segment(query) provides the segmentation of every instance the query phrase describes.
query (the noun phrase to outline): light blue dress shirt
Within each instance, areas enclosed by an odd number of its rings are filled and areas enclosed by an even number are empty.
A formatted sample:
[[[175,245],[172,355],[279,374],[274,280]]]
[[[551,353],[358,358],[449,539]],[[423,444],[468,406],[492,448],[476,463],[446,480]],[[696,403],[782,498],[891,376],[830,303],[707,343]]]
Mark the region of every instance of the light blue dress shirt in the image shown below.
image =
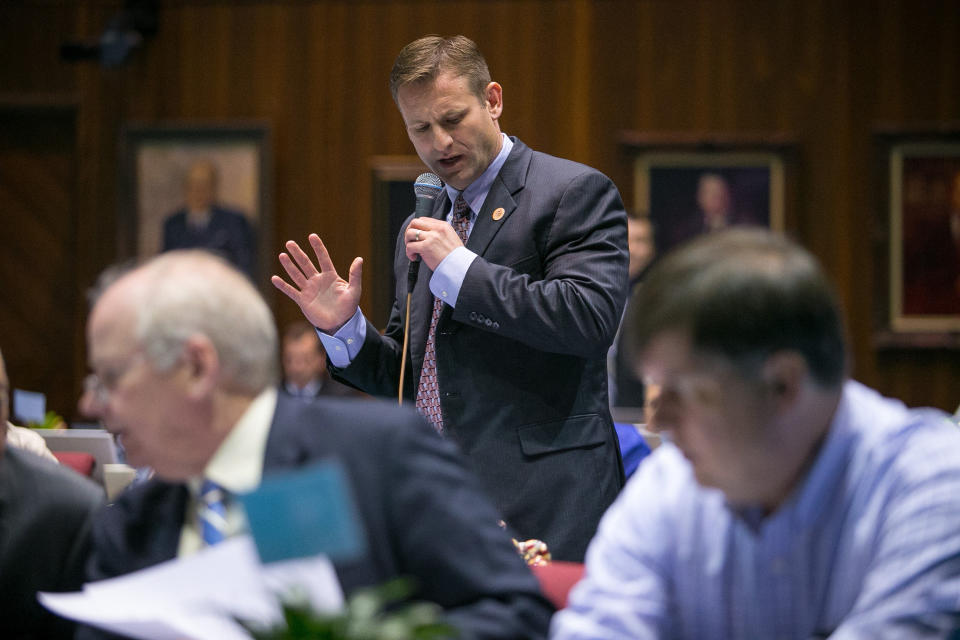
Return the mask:
[[[430,280],[429,285],[432,293],[454,308],[469,266],[478,255],[462,246],[455,249],[439,263]],[[333,335],[317,331],[319,338],[324,346],[331,364],[341,368],[348,366],[360,350],[365,338],[366,320],[359,308],[350,320]],[[512,140],[505,134],[501,133],[502,144],[500,152],[478,179],[473,182],[464,190],[463,195],[471,210],[467,234],[471,232],[480,211],[496,177],[506,160],[513,146]],[[450,205],[446,218],[448,223],[452,221],[453,205],[460,192],[450,186],[445,185]]]
[[[550,636],[555,639],[604,638],[760,639],[947,638],[960,623],[960,433],[940,412],[910,409],[855,382],[848,382],[826,440],[805,478],[779,510],[752,525],[731,511],[718,491],[699,487],[685,458],[667,442],[644,462],[604,518],[588,551],[586,577],[572,591],[569,607],[554,617]]]

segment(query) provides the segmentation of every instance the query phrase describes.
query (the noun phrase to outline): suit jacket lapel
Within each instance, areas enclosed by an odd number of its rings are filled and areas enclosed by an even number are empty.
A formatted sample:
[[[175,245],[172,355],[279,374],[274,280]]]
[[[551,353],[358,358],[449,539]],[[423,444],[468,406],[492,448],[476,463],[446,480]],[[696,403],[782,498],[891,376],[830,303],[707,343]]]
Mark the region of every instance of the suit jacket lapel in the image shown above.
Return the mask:
[[[144,493],[135,504],[138,511],[133,518],[151,523],[150,532],[144,539],[138,539],[134,547],[125,548],[125,552],[130,554],[129,558],[117,560],[118,565],[127,565],[130,570],[139,570],[175,558],[177,554],[181,532],[187,516],[186,512],[189,502],[189,490],[185,484],[177,483],[170,483],[157,479],[152,479],[144,486],[134,488]]]
[[[467,248],[482,256],[504,223],[517,207],[513,195],[523,187],[532,152],[528,147],[514,138],[514,146],[500,171],[493,182],[468,239]],[[415,375],[420,370],[433,309],[433,295],[429,288],[429,281],[433,271],[421,266],[411,302],[411,331],[410,342]],[[451,204],[445,188],[433,206],[432,218],[444,220]],[[438,326],[442,325],[453,312],[446,306],[438,322]],[[493,214],[499,208],[503,209],[503,215],[494,221]]]
[[[288,425],[297,424],[302,420],[301,414],[304,408],[304,404],[295,398],[278,394],[277,403],[268,434],[264,454],[263,468],[264,472],[277,469],[281,469],[299,466],[305,462],[307,458],[302,446],[296,438],[291,438]]]
[[[532,154],[529,148],[518,140],[514,139],[514,147],[490,188],[467,242],[467,248],[482,256],[496,235],[517,207],[514,196],[524,185],[524,181]],[[503,208],[502,215],[494,219],[494,213]]]

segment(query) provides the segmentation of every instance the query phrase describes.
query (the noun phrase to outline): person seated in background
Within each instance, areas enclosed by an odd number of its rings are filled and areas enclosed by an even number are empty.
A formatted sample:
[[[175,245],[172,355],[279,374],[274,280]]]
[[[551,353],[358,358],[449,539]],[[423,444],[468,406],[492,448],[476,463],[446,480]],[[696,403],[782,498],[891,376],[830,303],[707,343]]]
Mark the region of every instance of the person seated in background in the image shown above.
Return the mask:
[[[219,173],[216,165],[210,160],[201,160],[191,165],[185,179],[184,207],[167,216],[163,226],[162,251],[196,248],[203,248],[220,254],[252,279],[256,277],[256,243],[254,230],[248,219],[242,212],[225,207],[217,201],[219,180]]]
[[[613,409],[620,408],[641,411],[644,403],[644,384],[637,375],[634,368],[622,352],[621,343],[623,339],[622,325],[608,354],[608,370],[610,374],[609,386],[610,404]],[[654,230],[650,217],[632,214],[628,216],[628,239],[629,261],[628,271],[630,297],[640,284],[655,256]]]
[[[89,547],[89,531],[93,515],[104,499],[103,492],[97,485],[69,469],[63,468],[28,451],[8,445],[6,429],[0,429],[0,558],[0,635],[6,640],[54,640],[73,637],[74,625],[42,609],[36,597],[37,591],[74,591],[83,583],[83,566]],[[0,352],[0,425],[8,425],[9,384],[4,359]]]
[[[630,477],[644,458],[650,453],[651,449],[644,437],[634,424],[639,418],[644,406],[644,384],[620,349],[623,335],[621,327],[608,354],[609,391],[611,411],[614,415],[617,435],[626,479]],[[655,248],[652,221],[645,215],[628,214],[629,285],[631,293],[639,285],[655,255]]]
[[[848,378],[846,350],[838,304],[815,258],[794,243],[767,231],[741,229],[705,236],[667,257],[651,270],[626,316],[627,351],[646,378],[660,387],[650,426],[663,432],[665,442],[646,460],[604,518],[587,552],[585,578],[572,590],[569,607],[554,617],[552,636],[558,639],[585,638],[948,638],[960,625],[960,433],[942,412],[911,409]]]
[[[508,534],[496,525],[500,517],[466,469],[455,446],[441,438],[417,413],[388,404],[327,397],[307,404],[277,392],[277,330],[268,307],[249,280],[223,260],[202,250],[164,253],[111,284],[95,303],[87,327],[89,363],[99,383],[94,408],[105,427],[118,436],[132,465],[153,467],[155,477],[124,492],[93,528],[94,547],[87,574],[90,581],[117,576],[199,551],[218,538],[243,533],[243,516],[237,504],[228,502],[221,527],[202,527],[200,490],[209,480],[228,496],[256,489],[265,473],[335,458],[344,466],[368,544],[363,558],[333,563],[346,597],[360,587],[375,585],[401,575],[412,577],[421,586],[414,597],[437,603],[465,638],[543,638],[553,609],[540,593],[538,583],[515,550]],[[85,627],[77,637],[100,637],[99,632]],[[317,498],[304,495],[304,509]]]
[[[282,345],[282,355],[283,383],[280,389],[291,396],[309,401],[321,396],[341,396],[362,395],[362,393],[332,379],[327,370],[326,354],[314,328],[305,321],[296,321],[287,326],[283,334]]]

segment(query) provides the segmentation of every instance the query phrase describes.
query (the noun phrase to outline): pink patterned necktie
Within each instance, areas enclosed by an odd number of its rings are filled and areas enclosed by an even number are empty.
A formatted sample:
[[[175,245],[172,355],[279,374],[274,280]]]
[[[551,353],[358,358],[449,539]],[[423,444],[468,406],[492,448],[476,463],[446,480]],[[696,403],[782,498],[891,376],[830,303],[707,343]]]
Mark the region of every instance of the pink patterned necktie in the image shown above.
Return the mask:
[[[428,333],[423,362],[417,391],[415,407],[440,433],[444,431],[443,418],[440,403],[437,374],[435,346],[435,333],[437,322],[442,310],[443,304],[442,300],[435,297],[431,321]],[[452,221],[452,225],[463,243],[466,244],[468,226],[471,212],[461,193],[455,201]]]

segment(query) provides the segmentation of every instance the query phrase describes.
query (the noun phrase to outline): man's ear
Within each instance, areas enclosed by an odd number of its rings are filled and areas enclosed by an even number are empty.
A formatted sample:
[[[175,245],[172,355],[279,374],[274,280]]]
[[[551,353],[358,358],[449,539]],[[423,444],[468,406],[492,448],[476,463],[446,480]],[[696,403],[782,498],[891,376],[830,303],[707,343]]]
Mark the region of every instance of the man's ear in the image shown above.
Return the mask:
[[[770,398],[775,404],[777,411],[788,408],[796,401],[808,379],[809,369],[805,359],[801,354],[795,351],[784,350],[776,352],[768,357],[762,368],[762,377]]]
[[[485,89],[485,105],[492,118],[496,121],[502,115],[503,104],[502,87],[496,82],[490,82]]]
[[[188,338],[184,346],[183,355],[186,370],[187,392],[191,397],[200,398],[211,394],[215,389],[220,378],[221,368],[218,354],[214,345],[207,336],[200,334],[194,334]]]

